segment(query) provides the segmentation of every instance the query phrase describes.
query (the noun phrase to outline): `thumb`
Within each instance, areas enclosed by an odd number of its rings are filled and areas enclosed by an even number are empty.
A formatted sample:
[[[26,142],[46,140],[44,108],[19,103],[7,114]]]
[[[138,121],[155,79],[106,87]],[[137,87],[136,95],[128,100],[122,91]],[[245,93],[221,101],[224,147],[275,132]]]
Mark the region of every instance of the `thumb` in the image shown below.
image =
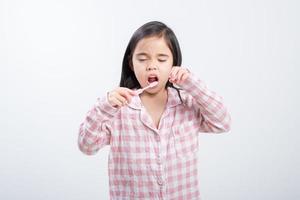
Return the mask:
[[[130,89],[128,89],[128,92],[132,95],[134,96],[136,94],[134,90]]]

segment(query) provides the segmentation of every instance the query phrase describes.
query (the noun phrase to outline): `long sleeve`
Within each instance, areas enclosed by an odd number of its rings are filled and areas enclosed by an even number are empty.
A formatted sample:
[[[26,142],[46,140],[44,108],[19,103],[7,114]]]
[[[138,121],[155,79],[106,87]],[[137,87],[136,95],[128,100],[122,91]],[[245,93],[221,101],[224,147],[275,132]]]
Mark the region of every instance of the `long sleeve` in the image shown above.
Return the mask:
[[[88,155],[92,155],[96,153],[99,149],[105,146],[110,144],[110,139],[112,128],[113,130],[112,124],[112,120],[118,111],[120,109],[111,106],[108,101],[106,96],[102,98],[98,98],[96,104],[92,108],[92,109],[87,112],[85,119],[80,125],[79,131],[78,142],[79,149],[84,153]]]
[[[230,130],[231,122],[231,117],[227,110],[227,109],[223,103],[223,98],[207,88],[206,84],[195,76],[192,72],[182,85],[180,85],[182,89],[186,91],[187,94],[189,94],[186,100],[189,105],[195,110],[199,124],[198,122],[200,132],[205,132],[218,133],[227,132]]]

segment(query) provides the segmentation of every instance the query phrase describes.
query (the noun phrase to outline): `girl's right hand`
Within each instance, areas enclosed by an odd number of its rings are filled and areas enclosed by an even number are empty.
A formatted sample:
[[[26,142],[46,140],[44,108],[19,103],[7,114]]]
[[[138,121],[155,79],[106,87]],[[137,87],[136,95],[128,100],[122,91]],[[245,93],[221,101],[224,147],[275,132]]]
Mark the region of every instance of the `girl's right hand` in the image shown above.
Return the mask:
[[[121,107],[126,105],[131,101],[132,97],[136,95],[135,91],[127,88],[125,87],[119,87],[113,90],[108,93],[108,102],[114,107]]]

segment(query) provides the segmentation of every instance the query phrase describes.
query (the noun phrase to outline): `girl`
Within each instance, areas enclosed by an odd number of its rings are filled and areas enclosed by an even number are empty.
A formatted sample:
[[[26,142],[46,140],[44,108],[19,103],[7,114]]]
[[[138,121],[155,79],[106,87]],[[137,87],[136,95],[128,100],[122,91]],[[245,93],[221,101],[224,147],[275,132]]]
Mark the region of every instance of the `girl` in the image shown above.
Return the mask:
[[[161,22],[154,21],[144,24],[134,33],[126,49],[123,61],[120,87],[108,92],[106,96],[99,98],[94,106],[87,114],[86,118],[80,126],[78,144],[81,151],[88,155],[95,154],[98,150],[106,145],[110,145],[110,151],[108,164],[109,174],[110,196],[112,200],[143,199],[150,199],[185,200],[200,199],[198,187],[197,162],[198,132],[220,133],[229,131],[231,118],[222,102],[222,98],[208,89],[203,81],[199,79],[191,72],[187,68],[181,67],[181,51],[175,35],[171,29]],[[155,81],[157,82],[156,86],[147,89],[141,94],[136,93],[137,89],[145,87]],[[181,88],[175,87],[175,84]]]

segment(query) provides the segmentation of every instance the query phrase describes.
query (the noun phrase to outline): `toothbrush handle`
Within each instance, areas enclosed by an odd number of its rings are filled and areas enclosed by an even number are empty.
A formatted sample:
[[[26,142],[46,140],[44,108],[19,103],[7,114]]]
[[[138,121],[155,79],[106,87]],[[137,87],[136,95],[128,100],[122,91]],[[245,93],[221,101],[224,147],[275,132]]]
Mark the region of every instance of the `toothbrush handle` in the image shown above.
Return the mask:
[[[145,90],[153,86],[149,85],[143,88],[139,88],[141,89],[136,90],[136,95],[139,95],[140,94]]]
[[[141,94],[143,91],[143,89],[137,89],[139,90],[136,90],[135,94],[136,92],[136,96],[137,95]]]

